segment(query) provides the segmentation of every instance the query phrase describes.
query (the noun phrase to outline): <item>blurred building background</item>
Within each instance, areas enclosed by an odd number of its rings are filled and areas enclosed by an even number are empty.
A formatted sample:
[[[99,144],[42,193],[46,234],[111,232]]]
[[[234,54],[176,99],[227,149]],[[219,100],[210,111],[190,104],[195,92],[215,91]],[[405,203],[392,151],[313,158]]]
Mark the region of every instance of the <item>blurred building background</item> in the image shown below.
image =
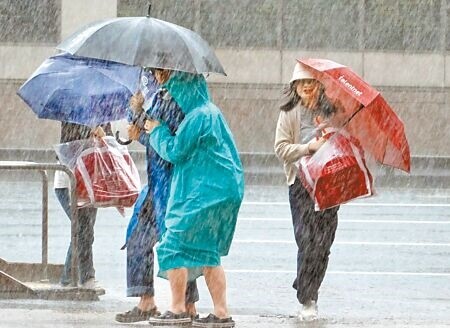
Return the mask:
[[[223,110],[235,135],[241,152],[271,153],[282,88],[290,77],[297,57],[323,57],[348,65],[381,91],[405,123],[412,154],[416,156],[450,156],[450,0],[182,0],[153,0],[152,16],[176,23],[196,31],[214,47],[227,72],[228,77],[212,76],[208,77],[214,100]],[[147,0],[0,0],[0,126],[2,133],[0,148],[49,148],[59,140],[59,123],[51,121],[38,120],[16,94],[17,89],[46,58],[55,53],[55,46],[78,28],[91,21],[119,16],[142,16],[147,14]]]

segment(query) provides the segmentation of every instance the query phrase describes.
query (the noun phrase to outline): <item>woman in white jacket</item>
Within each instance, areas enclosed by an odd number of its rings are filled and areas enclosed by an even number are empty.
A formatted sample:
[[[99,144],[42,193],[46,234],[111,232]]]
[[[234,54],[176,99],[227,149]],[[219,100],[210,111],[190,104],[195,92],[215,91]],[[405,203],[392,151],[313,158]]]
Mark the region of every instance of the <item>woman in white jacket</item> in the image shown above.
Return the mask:
[[[325,274],[331,247],[334,240],[338,220],[337,215],[338,207],[323,211],[315,212],[313,201],[297,176],[298,167],[294,164],[303,156],[311,155],[319,149],[325,142],[318,131],[317,126],[318,118],[325,116],[331,116],[335,110],[326,98],[322,84],[313,78],[298,62],[294,70],[289,86],[285,91],[286,101],[280,108],[280,115],[277,123],[274,149],[277,156],[283,161],[289,190],[289,198],[295,238],[298,247],[297,264],[297,275],[293,285],[297,292],[297,297],[302,307],[300,318],[304,320],[317,320],[318,312],[317,307],[318,291]]]

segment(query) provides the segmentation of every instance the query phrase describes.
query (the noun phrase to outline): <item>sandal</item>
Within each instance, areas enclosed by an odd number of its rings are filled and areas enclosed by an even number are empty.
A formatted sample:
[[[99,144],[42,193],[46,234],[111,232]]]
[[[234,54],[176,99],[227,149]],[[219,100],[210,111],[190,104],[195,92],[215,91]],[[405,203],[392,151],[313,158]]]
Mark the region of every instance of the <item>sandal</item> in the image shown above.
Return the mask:
[[[159,314],[161,313],[157,310],[157,306],[147,311],[143,311],[137,307],[135,307],[131,310],[123,313],[118,313],[115,318],[116,322],[126,323],[130,323],[149,320],[152,317],[161,315]]]
[[[192,327],[213,328],[230,328],[235,327],[235,323],[232,319],[231,317],[226,318],[222,319],[213,314],[209,314],[208,317],[195,319],[192,323]]]
[[[192,321],[191,317],[187,312],[183,312],[179,314],[176,314],[170,311],[166,311],[166,312],[156,317],[151,318],[149,319],[149,323],[154,327],[172,326],[185,327],[190,327]]]

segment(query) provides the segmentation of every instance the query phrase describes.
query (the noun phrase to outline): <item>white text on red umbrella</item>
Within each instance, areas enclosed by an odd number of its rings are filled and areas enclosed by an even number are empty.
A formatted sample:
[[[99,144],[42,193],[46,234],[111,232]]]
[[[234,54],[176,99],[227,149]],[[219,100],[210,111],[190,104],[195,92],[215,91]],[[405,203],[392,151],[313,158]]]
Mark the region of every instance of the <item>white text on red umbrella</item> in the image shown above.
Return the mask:
[[[348,89],[352,91],[355,95],[360,96],[362,95],[362,91],[359,90],[353,85],[346,80],[342,74],[338,79],[341,83],[345,85]]]

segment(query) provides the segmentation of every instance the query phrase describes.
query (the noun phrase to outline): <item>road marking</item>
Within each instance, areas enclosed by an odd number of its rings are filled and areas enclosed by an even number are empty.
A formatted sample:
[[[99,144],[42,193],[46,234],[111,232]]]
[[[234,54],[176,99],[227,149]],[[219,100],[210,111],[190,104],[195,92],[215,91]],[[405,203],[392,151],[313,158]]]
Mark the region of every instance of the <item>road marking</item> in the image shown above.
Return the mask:
[[[369,219],[365,220],[364,219],[360,220],[352,219],[345,219],[343,220],[339,220],[339,223],[377,223],[400,224],[450,224],[450,221],[437,221],[415,220],[373,220]],[[243,218],[239,217],[237,221],[250,221],[248,222],[257,221],[283,222],[290,222],[293,220],[290,218]]]
[[[378,246],[408,246],[431,247],[450,247],[450,243],[411,243],[403,242],[405,243],[399,242],[376,242],[354,241],[337,241],[333,244],[344,245],[355,245]],[[249,244],[295,244],[295,241],[287,240],[242,240],[233,240],[234,243]]]
[[[450,202],[449,204],[445,203],[446,204],[424,203],[409,204],[401,203],[350,203],[341,205],[341,207],[450,207]],[[248,201],[250,202],[243,202],[242,205],[250,205],[265,206],[263,205],[272,206],[289,206],[289,202],[254,202]]]
[[[445,273],[423,272],[398,272],[364,271],[335,271],[331,270],[326,272],[326,274],[339,275],[362,275],[385,276],[420,276],[443,277],[450,277],[450,273]],[[275,274],[279,273],[284,274],[296,274],[296,271],[290,270],[236,270],[230,269],[232,270],[225,270],[225,272],[230,273],[266,273]]]

